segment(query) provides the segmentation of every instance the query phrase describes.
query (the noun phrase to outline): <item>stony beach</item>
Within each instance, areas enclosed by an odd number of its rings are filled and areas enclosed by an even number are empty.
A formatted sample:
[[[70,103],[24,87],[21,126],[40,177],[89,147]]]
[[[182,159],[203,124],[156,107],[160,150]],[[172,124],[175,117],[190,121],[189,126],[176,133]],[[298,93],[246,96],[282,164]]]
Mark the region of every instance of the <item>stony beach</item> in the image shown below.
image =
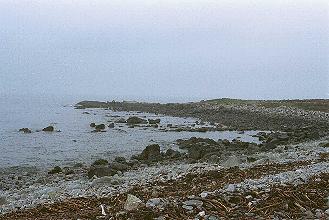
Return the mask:
[[[207,219],[211,220],[222,219],[329,219],[329,100],[253,101],[222,99],[181,104],[176,103],[170,104],[126,102],[107,102],[85,101],[77,104],[76,108],[82,110],[85,115],[89,115],[88,109],[101,109],[115,111],[135,111],[179,117],[189,117],[197,120],[194,124],[184,125],[160,125],[156,118],[146,118],[131,116],[125,118],[113,117],[111,121],[101,124],[90,122],[91,132],[100,133],[123,126],[133,129],[157,129],[165,135],[169,132],[192,132],[196,137],[175,140],[176,149],[164,149],[155,143],[144,147],[144,149],[130,157],[118,156],[110,159],[105,157],[90,163],[77,163],[71,166],[61,166],[46,170],[35,168],[18,169],[14,167],[1,169],[0,219]],[[246,142],[237,138],[232,140],[201,138],[197,134],[215,131],[236,131],[242,135],[252,131],[259,131],[252,135],[258,142]],[[29,127],[19,132],[30,134]],[[45,132],[56,132],[48,126]]]

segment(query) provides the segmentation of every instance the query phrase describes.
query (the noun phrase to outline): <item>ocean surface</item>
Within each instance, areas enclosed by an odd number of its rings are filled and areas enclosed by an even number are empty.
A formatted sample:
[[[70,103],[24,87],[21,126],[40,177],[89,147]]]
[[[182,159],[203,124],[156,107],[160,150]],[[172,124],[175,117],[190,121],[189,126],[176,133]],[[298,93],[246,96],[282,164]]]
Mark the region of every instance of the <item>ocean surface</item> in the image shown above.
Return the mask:
[[[115,121],[119,116],[126,118],[133,115],[141,117],[154,119],[158,118],[162,119],[160,125],[166,126],[167,124],[180,125],[187,125],[195,123],[197,119],[189,118],[179,118],[145,113],[129,112],[113,112],[109,110],[101,109],[74,109],[73,105],[81,100],[69,99],[24,97],[9,97],[2,96],[0,99],[0,167],[29,166],[35,166],[41,168],[47,168],[56,165],[71,165],[78,162],[89,163],[98,158],[112,159],[117,156],[122,156],[129,157],[133,154],[140,153],[147,145],[156,143],[160,144],[163,151],[169,148],[176,149],[175,140],[184,138],[197,137],[206,137],[214,139],[227,139],[231,140],[238,137],[242,140],[252,142],[257,142],[257,138],[251,137],[258,131],[251,131],[244,134],[240,134],[234,131],[197,133],[195,132],[163,132],[155,128],[129,128],[124,124],[116,124],[115,128],[107,128],[105,132],[101,132],[93,133],[89,125],[91,122],[108,124],[112,121]],[[37,131],[52,124],[56,129],[62,132],[47,132]],[[22,127],[27,127],[32,130],[32,134],[25,134],[17,131]],[[83,113],[87,112],[91,114]]]

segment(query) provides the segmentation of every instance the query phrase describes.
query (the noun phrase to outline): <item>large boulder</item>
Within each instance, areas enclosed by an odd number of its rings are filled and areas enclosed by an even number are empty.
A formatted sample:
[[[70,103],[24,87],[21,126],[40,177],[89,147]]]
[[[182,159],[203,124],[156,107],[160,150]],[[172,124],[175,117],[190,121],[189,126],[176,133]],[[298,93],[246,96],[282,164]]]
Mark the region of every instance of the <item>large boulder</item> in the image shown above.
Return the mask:
[[[97,165],[95,166],[100,165],[108,165],[109,162],[107,160],[103,159],[99,159],[95,161],[94,162],[92,165]]]
[[[146,124],[147,122],[146,120],[135,116],[131,116],[133,117],[129,117],[127,120],[127,123],[130,124]]]
[[[152,161],[156,161],[160,159],[161,158],[160,147],[158,144],[154,144],[146,147],[140,155],[140,159],[145,160]]]
[[[55,174],[63,172],[62,171],[61,167],[57,166],[56,165],[53,169],[48,172],[48,174]]]
[[[55,131],[54,130],[54,127],[53,126],[50,126],[43,128],[42,131],[51,132]]]

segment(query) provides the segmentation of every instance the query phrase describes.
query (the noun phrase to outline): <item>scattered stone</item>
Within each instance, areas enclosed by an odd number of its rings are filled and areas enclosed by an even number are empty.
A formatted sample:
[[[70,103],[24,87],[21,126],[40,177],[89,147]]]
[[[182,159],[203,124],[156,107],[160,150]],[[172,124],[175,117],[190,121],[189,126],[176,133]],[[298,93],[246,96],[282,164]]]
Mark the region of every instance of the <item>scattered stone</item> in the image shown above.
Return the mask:
[[[124,205],[124,209],[128,211],[132,211],[138,209],[143,203],[139,198],[133,195],[129,194],[127,195],[127,199]]]
[[[55,131],[54,130],[54,127],[53,126],[50,126],[43,128],[42,131],[51,132]]]
[[[207,192],[203,192],[200,194],[201,198],[205,198],[209,195],[208,194]]]

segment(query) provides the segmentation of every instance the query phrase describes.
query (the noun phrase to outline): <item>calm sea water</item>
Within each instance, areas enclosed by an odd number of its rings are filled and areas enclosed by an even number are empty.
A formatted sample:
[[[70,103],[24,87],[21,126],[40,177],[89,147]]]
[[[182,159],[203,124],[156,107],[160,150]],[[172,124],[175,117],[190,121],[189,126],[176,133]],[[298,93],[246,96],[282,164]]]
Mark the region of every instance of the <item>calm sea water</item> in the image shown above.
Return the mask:
[[[90,163],[97,158],[105,158],[110,159],[116,156],[124,156],[128,157],[132,155],[140,152],[149,144],[156,143],[160,144],[163,150],[170,148],[176,148],[174,141],[180,138],[201,137],[206,137],[216,139],[227,139],[231,140],[237,137],[241,137],[241,140],[250,141],[258,141],[250,135],[257,133],[255,132],[247,132],[243,135],[236,132],[212,132],[202,133],[180,132],[162,132],[154,128],[129,128],[125,125],[116,124],[115,129],[107,129],[107,132],[101,133],[92,133],[89,125],[91,122],[100,123],[107,123],[116,120],[115,116],[121,116],[126,118],[132,115],[149,118],[161,118],[161,125],[167,125],[168,123],[180,125],[184,124],[186,125],[194,123],[196,119],[188,118],[180,118],[164,116],[158,116],[153,114],[130,112],[114,112],[107,110],[100,109],[78,110],[71,106],[80,100],[70,100],[50,98],[44,98],[0,97],[0,167],[23,166],[36,166],[41,168],[45,168],[56,165],[69,165],[78,162]],[[45,132],[35,132],[49,125],[53,125],[58,132],[49,133]],[[24,127],[32,129],[33,133],[29,134],[21,133],[17,130]],[[91,114],[82,114],[87,111]]]

